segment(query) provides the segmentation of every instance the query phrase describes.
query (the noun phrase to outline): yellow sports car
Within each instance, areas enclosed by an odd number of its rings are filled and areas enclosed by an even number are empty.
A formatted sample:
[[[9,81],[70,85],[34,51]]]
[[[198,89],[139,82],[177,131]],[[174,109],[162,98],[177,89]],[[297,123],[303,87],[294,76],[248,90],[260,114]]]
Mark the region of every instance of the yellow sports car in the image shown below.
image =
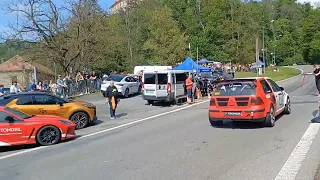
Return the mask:
[[[26,93],[10,94],[0,97],[0,106],[4,106],[21,111],[29,115],[54,115],[71,120],[76,124],[76,129],[81,129],[87,127],[91,123],[97,119],[96,112],[96,106],[90,103],[80,101],[66,100],[50,94],[42,92],[30,92]]]

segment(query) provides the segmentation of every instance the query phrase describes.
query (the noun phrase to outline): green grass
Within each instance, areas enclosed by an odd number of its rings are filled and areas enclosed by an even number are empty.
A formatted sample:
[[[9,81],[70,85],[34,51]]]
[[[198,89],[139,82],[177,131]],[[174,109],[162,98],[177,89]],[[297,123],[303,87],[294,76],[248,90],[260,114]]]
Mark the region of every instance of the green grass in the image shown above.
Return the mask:
[[[268,77],[275,81],[278,81],[292,77],[300,74],[301,72],[300,70],[288,67],[277,67],[279,68],[279,72],[273,72],[273,68],[268,68],[266,69],[266,73],[261,75],[261,77]],[[254,77],[258,76],[257,75],[257,73],[247,72],[236,72],[235,75],[236,78]]]

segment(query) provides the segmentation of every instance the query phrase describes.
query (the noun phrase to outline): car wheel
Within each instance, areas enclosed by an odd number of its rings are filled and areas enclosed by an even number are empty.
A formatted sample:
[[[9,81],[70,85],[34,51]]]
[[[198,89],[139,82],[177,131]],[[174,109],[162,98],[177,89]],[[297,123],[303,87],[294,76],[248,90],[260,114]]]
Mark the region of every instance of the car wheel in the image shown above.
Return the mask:
[[[264,122],[264,126],[267,127],[273,127],[275,124],[276,119],[275,115],[274,108],[273,106],[270,107],[270,111],[271,112],[267,113],[267,115]]]
[[[127,98],[129,97],[129,91],[128,87],[125,91],[124,97]]]
[[[290,99],[288,96],[287,101],[284,109],[284,113],[286,114],[290,114],[291,112],[291,104]]]
[[[219,120],[215,120],[209,119],[210,124],[213,126],[218,126],[223,124],[223,121]]]
[[[147,100],[147,102],[150,106],[151,105],[155,102],[152,100]]]
[[[53,126],[43,126],[38,132],[36,136],[36,139],[37,143],[43,146],[47,146],[56,144],[60,142],[61,138],[61,132],[57,127]]]
[[[78,112],[74,113],[71,117],[70,120],[76,124],[76,129],[81,129],[87,127],[89,124],[89,116],[84,112]]]

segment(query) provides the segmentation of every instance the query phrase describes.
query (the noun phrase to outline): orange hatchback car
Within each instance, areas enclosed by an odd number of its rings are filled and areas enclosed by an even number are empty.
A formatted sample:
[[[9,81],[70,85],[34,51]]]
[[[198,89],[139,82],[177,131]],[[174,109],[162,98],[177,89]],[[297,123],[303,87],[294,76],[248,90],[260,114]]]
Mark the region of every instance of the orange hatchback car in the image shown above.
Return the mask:
[[[282,113],[289,114],[291,113],[291,108],[289,95],[285,91],[283,87],[281,87],[271,79],[262,77],[258,77],[256,78],[242,78],[224,81],[217,84],[213,92],[213,96],[211,96],[209,111],[209,122],[214,126],[222,124],[224,120],[261,122],[265,125],[263,126],[271,127],[275,126],[276,116]]]

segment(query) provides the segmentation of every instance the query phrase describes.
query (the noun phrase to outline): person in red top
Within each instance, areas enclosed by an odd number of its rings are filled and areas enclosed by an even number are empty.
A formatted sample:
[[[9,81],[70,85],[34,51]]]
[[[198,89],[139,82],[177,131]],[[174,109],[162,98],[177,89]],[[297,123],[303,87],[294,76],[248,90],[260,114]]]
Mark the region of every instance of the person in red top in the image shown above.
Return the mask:
[[[190,105],[192,101],[192,93],[193,95],[192,91],[193,87],[192,75],[190,74],[188,78],[186,80],[187,97],[187,100]]]

